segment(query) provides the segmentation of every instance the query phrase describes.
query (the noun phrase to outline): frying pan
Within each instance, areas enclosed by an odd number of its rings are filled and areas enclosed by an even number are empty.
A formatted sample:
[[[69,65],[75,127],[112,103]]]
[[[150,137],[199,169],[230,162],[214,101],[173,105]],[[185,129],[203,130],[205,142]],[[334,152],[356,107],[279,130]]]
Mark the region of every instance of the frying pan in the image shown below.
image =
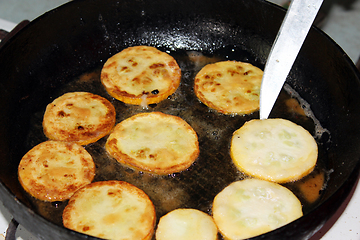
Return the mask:
[[[170,203],[174,205],[179,193],[190,203],[186,206],[180,201],[176,207],[193,207],[211,213],[211,198],[229,183],[243,178],[242,174],[234,169],[228,155],[229,137],[234,130],[250,119],[259,117],[257,113],[244,116],[225,116],[210,110],[193,96],[192,83],[198,66],[189,57],[189,53],[196,53],[211,62],[220,59],[247,61],[263,69],[271,46],[285,14],[283,9],[265,1],[255,0],[202,1],[198,0],[155,0],[151,1],[137,0],[78,0],[66,4],[37,18],[3,44],[0,51],[0,197],[5,206],[18,222],[40,239],[97,239],[65,228],[61,225],[61,217],[57,216],[66,203],[42,203],[31,198],[22,189],[17,179],[17,167],[21,158],[27,151],[40,142],[46,140],[41,131],[42,114],[47,104],[66,91],[83,90],[95,92],[108,98],[117,107],[117,122],[138,112],[158,110],[184,118],[198,132],[201,149],[200,158],[186,171],[159,178],[127,169],[102,156],[104,139],[97,144],[86,147],[97,161],[97,182],[109,178],[128,180],[145,189],[156,206],[161,205],[156,196],[163,182],[169,182],[174,189],[162,194],[167,196],[176,195]],[[309,118],[288,113],[283,107],[284,102],[279,98],[270,117],[280,117],[287,118],[302,125],[315,135],[319,125],[325,132],[316,138],[319,148],[319,158],[317,169],[326,173],[326,184],[317,202],[304,208],[304,216],[285,226],[253,239],[307,239],[317,232],[335,212],[347,196],[358,178],[360,165],[360,92],[359,73],[349,58],[331,39],[318,29],[312,28],[287,80],[287,86],[309,105],[315,118]],[[111,98],[97,81],[100,68],[109,57],[129,46],[146,45],[154,46],[173,55],[182,69],[182,82],[178,91],[163,103],[143,109],[123,104]],[[166,208],[157,210],[158,217],[166,212]],[[291,94],[285,91],[284,96]]]

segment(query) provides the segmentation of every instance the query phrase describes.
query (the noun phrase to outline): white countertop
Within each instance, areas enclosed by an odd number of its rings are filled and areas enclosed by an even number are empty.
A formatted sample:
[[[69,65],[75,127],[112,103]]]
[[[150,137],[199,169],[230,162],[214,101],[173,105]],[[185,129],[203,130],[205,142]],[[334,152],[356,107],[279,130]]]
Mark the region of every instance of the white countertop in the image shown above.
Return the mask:
[[[343,4],[341,5],[334,3],[332,6],[328,15],[328,19],[321,29],[325,32],[337,42],[355,63],[360,55],[360,0],[354,0],[352,1],[333,1]],[[347,201],[338,211],[335,215],[311,240],[332,240],[336,239],[347,240],[360,240],[360,183],[354,191],[352,198]],[[32,20],[49,10],[69,1],[63,0],[0,0],[0,28],[10,31],[14,26],[14,23],[18,23],[24,20]],[[8,225],[11,220],[11,216],[0,201],[0,240],[2,240]],[[16,234],[18,240],[36,240],[36,238],[20,225]],[[280,5],[287,0],[272,0],[270,1]],[[351,2],[344,8],[346,2]]]

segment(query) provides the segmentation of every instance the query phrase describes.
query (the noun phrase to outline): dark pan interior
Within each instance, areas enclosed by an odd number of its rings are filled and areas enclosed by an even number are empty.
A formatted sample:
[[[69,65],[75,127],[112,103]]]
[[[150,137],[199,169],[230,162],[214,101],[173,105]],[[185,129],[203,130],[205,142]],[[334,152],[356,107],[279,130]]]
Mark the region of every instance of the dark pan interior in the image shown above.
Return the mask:
[[[163,201],[156,199],[157,187],[167,181],[167,188],[164,195],[175,194],[176,199],[180,196],[190,203],[187,207],[194,207],[210,213],[211,197],[231,182],[243,178],[242,174],[233,169],[228,153],[229,135],[247,120],[259,117],[257,113],[246,116],[229,117],[212,112],[194,98],[192,90],[193,77],[199,67],[189,60],[189,53],[201,53],[207,61],[222,60],[237,60],[249,62],[263,69],[269,51],[285,13],[279,7],[261,0],[214,1],[186,0],[156,0],[152,1],[130,0],[119,1],[101,0],[79,0],[74,1],[41,16],[26,27],[0,49],[0,181],[0,196],[4,204],[21,224],[41,239],[90,239],[92,238],[63,228],[58,220],[51,220],[52,210],[46,211],[53,208],[60,209],[64,207],[64,203],[42,204],[27,196],[23,191],[17,179],[17,166],[22,156],[33,146],[46,139],[41,133],[41,118],[46,105],[64,92],[77,90],[94,92],[108,98],[117,108],[117,122],[140,111],[161,111],[182,117],[197,131],[203,154],[193,166],[187,171],[162,178],[154,178],[150,175],[131,171],[118,165],[114,162],[106,163],[106,168],[101,168],[107,160],[102,157],[104,139],[86,148],[97,158],[97,180],[113,179],[126,180],[144,189],[156,204],[163,205]],[[329,178],[319,201],[305,209],[305,216],[286,226],[255,239],[306,239],[315,233],[337,209],[348,194],[359,174],[360,138],[360,109],[357,105],[360,101],[359,73],[341,49],[322,32],[314,28],[310,33],[286,82],[309,104],[316,118],[327,132],[317,139],[319,147],[319,161],[317,169],[325,172]],[[147,110],[122,104],[108,96],[98,81],[99,69],[109,57],[127,47],[135,45],[147,45],[154,46],[173,55],[182,69],[182,82],[178,91],[163,103],[152,106]],[[279,99],[270,117],[283,117],[303,125],[315,136],[317,128],[313,121],[284,113],[282,97]],[[170,199],[168,209],[185,206]],[[168,211],[166,207],[157,210],[158,217]]]

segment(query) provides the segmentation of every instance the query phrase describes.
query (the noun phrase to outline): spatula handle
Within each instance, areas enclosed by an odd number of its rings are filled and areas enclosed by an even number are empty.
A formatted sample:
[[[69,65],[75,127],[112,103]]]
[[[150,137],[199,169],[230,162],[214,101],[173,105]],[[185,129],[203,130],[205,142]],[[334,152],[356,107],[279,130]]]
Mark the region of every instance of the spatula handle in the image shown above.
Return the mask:
[[[323,0],[293,0],[291,3],[272,47],[266,63],[260,92],[260,119],[267,119],[285,81],[299,52],[302,45],[314,20],[322,4]]]

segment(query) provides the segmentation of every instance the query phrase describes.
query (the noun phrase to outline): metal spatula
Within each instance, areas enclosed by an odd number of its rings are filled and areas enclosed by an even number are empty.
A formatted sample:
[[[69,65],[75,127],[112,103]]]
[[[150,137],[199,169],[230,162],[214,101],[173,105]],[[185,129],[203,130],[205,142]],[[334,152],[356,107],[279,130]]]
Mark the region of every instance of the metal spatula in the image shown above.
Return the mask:
[[[285,81],[288,75],[312,24],[323,1],[324,0],[292,0],[274,43],[272,47],[265,66],[260,93],[260,119],[267,119]]]

